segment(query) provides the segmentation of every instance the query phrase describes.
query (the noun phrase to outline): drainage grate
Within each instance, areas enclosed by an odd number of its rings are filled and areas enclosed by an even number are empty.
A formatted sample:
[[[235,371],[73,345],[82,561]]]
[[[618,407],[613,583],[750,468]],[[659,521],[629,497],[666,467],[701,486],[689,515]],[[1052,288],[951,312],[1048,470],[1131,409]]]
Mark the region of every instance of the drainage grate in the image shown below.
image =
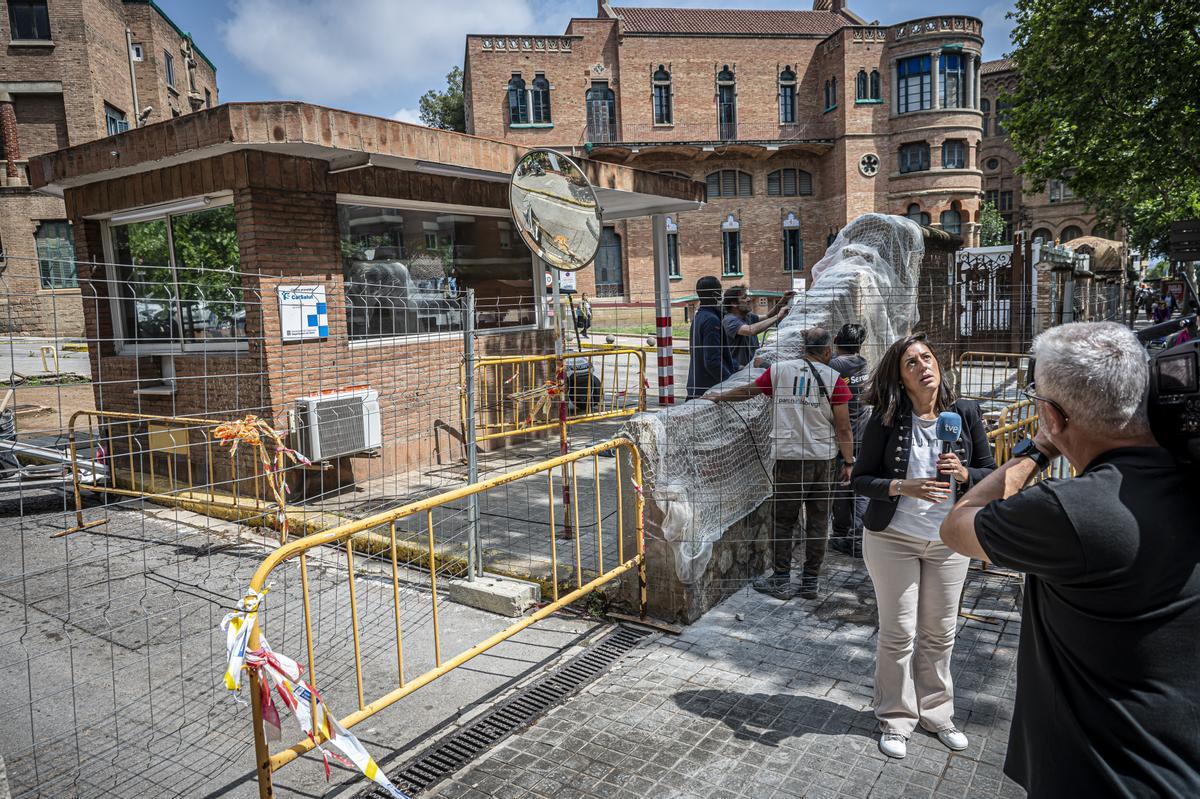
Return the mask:
[[[402,768],[388,775],[396,786],[410,795],[416,795],[429,789],[507,737],[530,725],[542,715],[596,679],[651,632],[633,627],[619,626],[585,651],[505,700],[477,718],[465,727],[435,743]],[[369,796],[384,796],[382,792],[373,792]]]

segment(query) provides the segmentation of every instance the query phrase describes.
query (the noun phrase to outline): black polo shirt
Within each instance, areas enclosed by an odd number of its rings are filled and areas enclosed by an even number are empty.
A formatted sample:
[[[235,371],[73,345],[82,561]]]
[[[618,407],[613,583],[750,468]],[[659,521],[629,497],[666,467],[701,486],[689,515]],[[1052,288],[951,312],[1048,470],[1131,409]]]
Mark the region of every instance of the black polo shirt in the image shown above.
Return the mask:
[[[1186,474],[1161,448],[1120,448],[1101,454],[1076,478],[1041,482],[981,510],[974,521],[978,540],[993,563],[1027,573],[1018,664],[1017,692],[1005,772],[1035,797],[1200,797],[1200,516],[1195,475]]]

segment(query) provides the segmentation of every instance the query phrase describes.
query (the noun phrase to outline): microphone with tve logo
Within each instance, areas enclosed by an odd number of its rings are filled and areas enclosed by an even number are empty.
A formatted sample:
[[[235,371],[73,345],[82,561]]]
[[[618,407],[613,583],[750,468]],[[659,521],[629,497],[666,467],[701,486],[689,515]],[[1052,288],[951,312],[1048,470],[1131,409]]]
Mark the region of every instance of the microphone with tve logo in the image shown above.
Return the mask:
[[[958,413],[950,411],[940,413],[935,426],[935,437],[942,442],[942,453],[948,453],[952,451],[952,444],[960,439],[962,428],[962,418]],[[950,484],[950,493],[952,504],[956,495],[957,488],[955,476],[951,475],[949,480]]]

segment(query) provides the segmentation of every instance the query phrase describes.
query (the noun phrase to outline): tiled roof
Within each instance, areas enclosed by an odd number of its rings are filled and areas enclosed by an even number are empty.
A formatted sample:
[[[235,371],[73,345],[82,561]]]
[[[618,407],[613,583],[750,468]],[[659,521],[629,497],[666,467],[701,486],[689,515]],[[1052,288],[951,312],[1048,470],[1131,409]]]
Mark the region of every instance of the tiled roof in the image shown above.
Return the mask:
[[[980,69],[980,74],[984,76],[997,73],[1016,70],[1015,62],[1012,59],[1004,58],[992,61],[982,62]]]
[[[614,7],[613,12],[623,19],[625,33],[740,35],[828,35],[851,23],[845,16],[825,11],[759,10],[689,8]]]

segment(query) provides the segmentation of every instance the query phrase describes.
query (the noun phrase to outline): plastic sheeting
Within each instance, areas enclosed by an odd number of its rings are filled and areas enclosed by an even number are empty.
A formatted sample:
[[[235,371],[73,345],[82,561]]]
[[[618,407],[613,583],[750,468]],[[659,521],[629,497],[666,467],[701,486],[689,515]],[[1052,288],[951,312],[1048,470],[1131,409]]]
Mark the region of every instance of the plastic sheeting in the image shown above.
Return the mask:
[[[773,492],[774,455],[771,448],[771,402],[762,396],[739,403],[716,403],[701,399],[634,417],[624,429],[640,450],[648,496],[663,512],[661,532],[674,554],[676,575],[683,583],[695,583],[704,573],[712,556],[712,546],[732,524],[752,513]],[[904,217],[869,214],[849,222],[813,269],[813,285],[795,304],[780,326],[777,338],[759,350],[754,365],[725,381],[723,388],[748,381],[768,364],[802,355],[803,331],[816,325],[835,331],[847,321],[866,325],[868,334],[862,354],[875,363],[892,340],[910,331],[917,321],[916,286],[924,250],[921,228]]]
[[[868,329],[862,352],[870,363],[876,363],[891,342],[910,331],[918,320],[916,289],[924,247],[920,225],[904,217],[868,213],[857,218],[841,230],[822,258],[812,267],[812,288],[798,298],[790,313],[781,321],[775,343],[760,350],[759,363],[764,367],[776,361],[799,357],[803,350],[803,332],[813,327],[823,327],[834,333],[845,323],[863,324]]]

